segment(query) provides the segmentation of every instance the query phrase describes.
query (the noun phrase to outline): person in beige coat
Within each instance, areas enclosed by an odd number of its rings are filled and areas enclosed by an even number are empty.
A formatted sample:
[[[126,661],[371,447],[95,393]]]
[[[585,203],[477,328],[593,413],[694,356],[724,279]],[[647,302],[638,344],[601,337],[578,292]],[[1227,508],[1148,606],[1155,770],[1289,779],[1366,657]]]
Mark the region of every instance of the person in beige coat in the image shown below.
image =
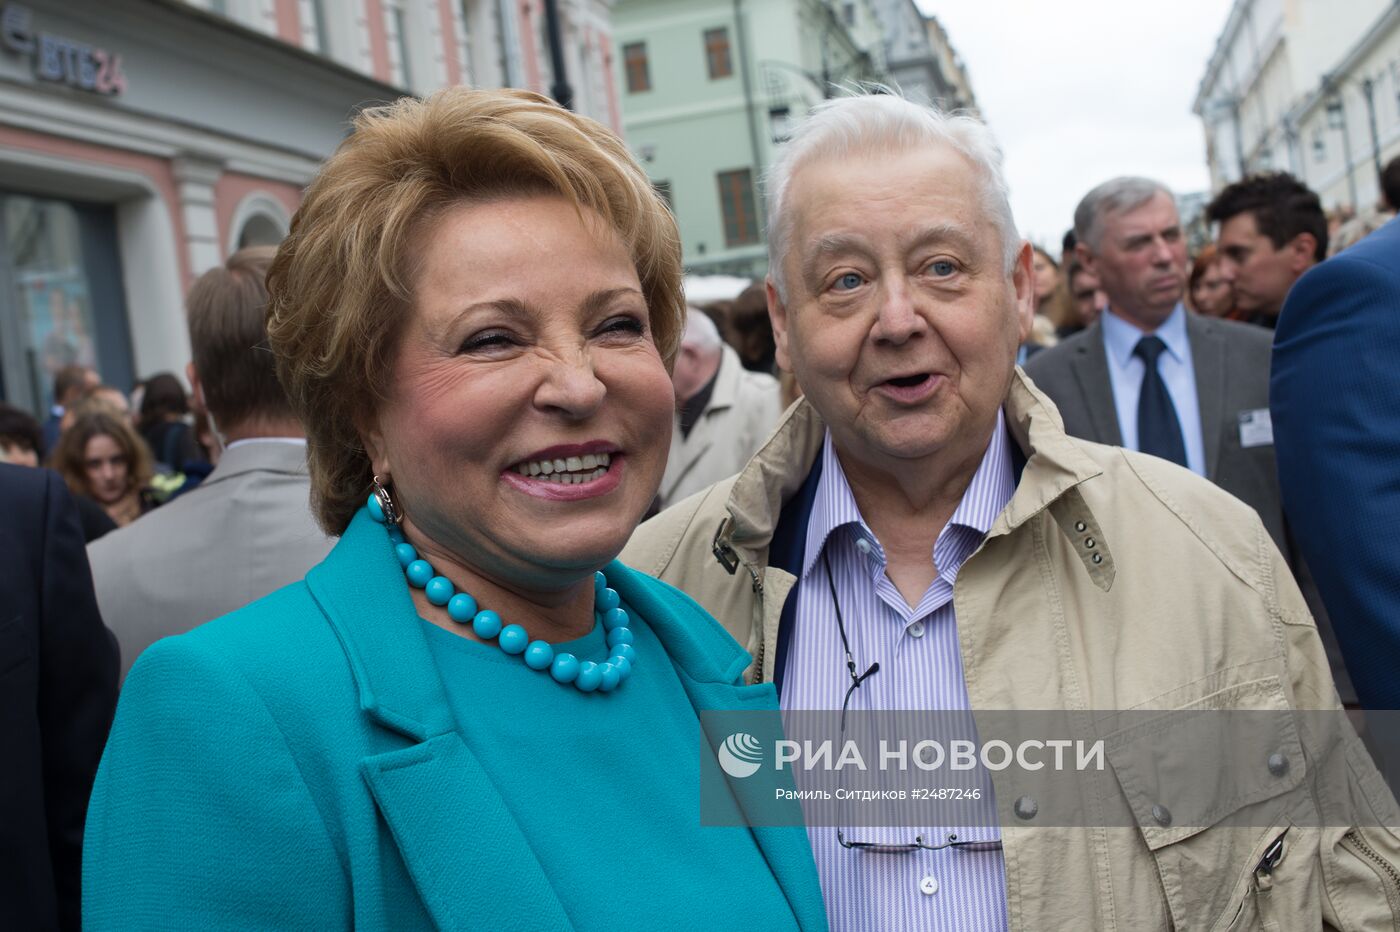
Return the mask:
[[[1400,919],[1400,811],[1340,708],[1315,625],[1283,559],[1255,511],[1200,477],[1165,460],[1069,437],[1053,404],[1012,363],[1031,322],[1030,249],[1016,237],[995,143],[973,117],[947,117],[886,94],[827,102],[795,134],[770,179],[770,302],[780,364],[791,367],[807,397],[795,405],[744,469],[642,525],[621,558],[686,592],[723,623],[752,656],[748,681],[777,684],[785,710],[823,708],[820,697],[865,692],[862,709],[892,708],[920,685],[900,670],[906,658],[943,636],[953,663],[930,667],[950,698],[933,709],[1060,710],[1107,737],[1107,765],[1088,822],[1055,821],[1051,800],[1027,791],[1015,770],[991,774],[1000,821],[995,852],[960,852],[918,840],[875,852],[824,840],[832,828],[809,826],[832,929],[916,927],[924,909],[963,929],[1392,929]],[[1174,741],[1178,710],[1248,710],[1248,754]],[[988,489],[986,469],[1003,470],[1006,498],[983,530],[970,528],[965,489]],[[996,896],[978,909],[945,897],[972,864],[992,865]],[[879,593],[838,627],[823,623],[841,585]],[[828,530],[815,520],[843,500],[852,509],[846,522]],[[802,666],[821,638],[830,664]]]
[[[678,411],[674,421],[670,452],[658,497],[664,508],[738,471],[776,424],[782,410],[778,381],[770,375],[745,369],[736,351],[724,343],[714,323],[703,311],[688,307],[686,327],[673,375]]]

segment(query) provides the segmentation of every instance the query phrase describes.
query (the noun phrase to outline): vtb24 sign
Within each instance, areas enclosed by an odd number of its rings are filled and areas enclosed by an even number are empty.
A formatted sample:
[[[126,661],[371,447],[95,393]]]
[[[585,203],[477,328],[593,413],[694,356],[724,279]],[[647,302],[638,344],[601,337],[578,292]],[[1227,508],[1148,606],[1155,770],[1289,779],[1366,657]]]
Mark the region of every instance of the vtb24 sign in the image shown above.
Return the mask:
[[[120,56],[100,48],[45,32],[34,33],[32,11],[21,4],[11,3],[5,5],[0,15],[0,42],[10,51],[33,58],[35,75],[41,80],[49,81],[104,95],[117,95],[126,90],[126,79],[122,72]]]

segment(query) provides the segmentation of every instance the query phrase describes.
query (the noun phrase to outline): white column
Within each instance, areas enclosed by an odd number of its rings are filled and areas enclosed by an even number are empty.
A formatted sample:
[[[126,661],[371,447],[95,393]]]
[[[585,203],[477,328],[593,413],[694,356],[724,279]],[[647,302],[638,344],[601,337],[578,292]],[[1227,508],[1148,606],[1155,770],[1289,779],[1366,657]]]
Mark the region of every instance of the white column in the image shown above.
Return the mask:
[[[184,154],[173,160],[173,173],[176,180],[185,237],[185,247],[192,274],[196,276],[221,263],[223,257],[215,209],[214,186],[223,172],[222,163],[212,158],[194,154]]]

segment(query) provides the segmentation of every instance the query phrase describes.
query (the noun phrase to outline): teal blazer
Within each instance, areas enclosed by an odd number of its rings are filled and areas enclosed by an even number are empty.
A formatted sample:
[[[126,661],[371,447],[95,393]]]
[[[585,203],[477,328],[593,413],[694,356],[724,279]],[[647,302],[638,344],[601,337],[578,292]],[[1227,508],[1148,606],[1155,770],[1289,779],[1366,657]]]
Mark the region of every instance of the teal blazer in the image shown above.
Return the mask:
[[[87,817],[83,879],[84,924],[87,929],[568,929],[571,925],[546,875],[492,782],[461,738],[400,568],[382,530],[361,510],[329,557],[292,586],[187,634],[160,641],[142,655],[127,678]],[[751,659],[702,608],[666,584],[613,563],[606,570],[610,583],[662,640],[695,710],[778,710],[772,685],[745,686],[740,677]],[[759,827],[753,834],[804,931],[827,927],[817,875],[804,828]],[[599,890],[602,905],[625,891]],[[735,927],[742,927],[744,903],[735,903]],[[582,770],[575,778],[603,780]]]

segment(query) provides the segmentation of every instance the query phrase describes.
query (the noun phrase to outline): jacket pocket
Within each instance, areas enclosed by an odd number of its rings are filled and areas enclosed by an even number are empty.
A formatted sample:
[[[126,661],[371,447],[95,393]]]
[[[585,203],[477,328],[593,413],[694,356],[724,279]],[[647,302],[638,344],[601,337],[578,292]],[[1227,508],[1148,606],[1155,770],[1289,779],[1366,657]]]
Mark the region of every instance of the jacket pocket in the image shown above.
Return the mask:
[[[1158,712],[1134,711],[1131,726],[1112,734],[1106,742],[1108,760],[1155,867],[1174,928],[1196,930],[1318,928],[1316,859],[1317,832],[1298,829],[1295,824],[1316,824],[1313,804],[1306,785],[1307,762],[1281,680],[1273,676],[1230,686],[1179,709]],[[1311,916],[1283,903],[1306,903],[1312,897]],[[1290,851],[1300,845],[1313,853],[1296,858]],[[1284,869],[1284,863],[1303,865],[1296,873]]]
[[[1332,842],[1327,873],[1327,893],[1336,913],[1335,922],[1340,928],[1377,929],[1397,929],[1400,912],[1400,857],[1400,839],[1386,827],[1336,829],[1331,832],[1337,836]]]

